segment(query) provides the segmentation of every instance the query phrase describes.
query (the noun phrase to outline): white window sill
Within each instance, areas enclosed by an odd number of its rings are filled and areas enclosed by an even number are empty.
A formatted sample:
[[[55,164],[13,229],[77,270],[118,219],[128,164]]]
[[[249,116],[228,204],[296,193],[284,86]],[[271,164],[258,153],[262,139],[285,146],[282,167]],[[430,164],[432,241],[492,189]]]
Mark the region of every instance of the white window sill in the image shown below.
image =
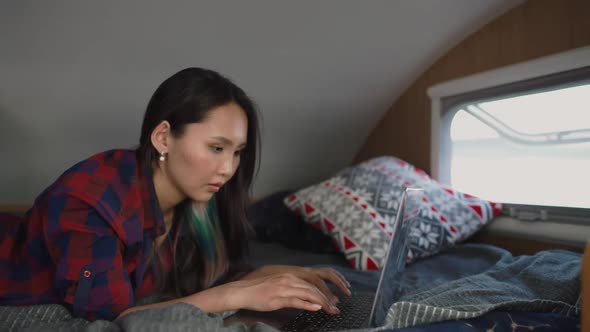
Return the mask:
[[[523,221],[507,216],[501,216],[494,219],[485,229],[491,233],[519,237],[536,240],[542,240],[546,241],[557,242],[574,246],[584,247],[590,238],[590,225],[567,224],[549,221]]]

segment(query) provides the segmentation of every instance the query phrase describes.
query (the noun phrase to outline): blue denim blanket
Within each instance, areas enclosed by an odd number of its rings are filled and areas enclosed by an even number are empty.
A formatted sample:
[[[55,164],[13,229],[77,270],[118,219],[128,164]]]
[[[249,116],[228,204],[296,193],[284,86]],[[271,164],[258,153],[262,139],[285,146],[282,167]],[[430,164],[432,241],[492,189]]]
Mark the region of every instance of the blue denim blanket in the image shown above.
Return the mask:
[[[497,247],[482,245],[463,245],[452,249],[442,254],[409,267],[402,281],[402,286],[405,293],[390,309],[385,324],[385,328],[400,328],[442,321],[477,317],[492,311],[550,312],[570,316],[578,316],[580,312],[580,278],[581,254],[560,250],[542,251],[532,256],[520,256],[514,257],[508,252]]]

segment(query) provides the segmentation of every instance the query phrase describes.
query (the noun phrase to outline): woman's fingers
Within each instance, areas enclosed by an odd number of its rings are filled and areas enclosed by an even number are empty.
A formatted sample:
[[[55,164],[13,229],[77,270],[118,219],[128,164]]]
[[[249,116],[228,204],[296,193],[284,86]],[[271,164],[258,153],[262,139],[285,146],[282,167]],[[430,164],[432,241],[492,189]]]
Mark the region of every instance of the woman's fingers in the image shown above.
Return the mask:
[[[322,309],[328,313],[334,314],[338,314],[340,312],[338,308],[321,293],[317,288],[311,287],[303,287],[300,285],[293,285],[294,287],[287,289],[282,295],[283,299],[286,301],[285,306],[293,306],[294,300],[297,304],[299,300],[306,302],[320,305]]]
[[[305,289],[314,293],[321,297],[321,301],[330,305],[335,306],[338,300],[336,296],[332,294],[330,290],[322,279],[314,275],[307,275],[301,278],[294,277],[297,279],[293,281],[292,286]]]
[[[350,284],[340,273],[333,269],[329,268],[320,269],[316,270],[317,275],[324,279],[328,280],[335,284],[343,293],[349,296],[351,295],[349,288]]]
[[[306,310],[311,311],[317,311],[321,309],[323,307],[319,304],[313,303],[296,298],[288,298],[286,306],[293,308]]]
[[[345,284],[346,284],[349,289],[351,286],[351,285],[345,277],[338,271],[334,269],[330,268],[327,268],[337,275],[340,280]]]
[[[314,273],[309,273],[311,274],[306,275],[303,279],[312,284],[322,293],[323,293],[332,304],[336,304],[339,300],[337,296],[333,294],[333,293],[321,277]]]
[[[326,271],[326,278],[323,280],[317,270],[304,269],[296,269],[295,274],[289,273],[276,274],[269,277],[265,277],[240,281],[233,284],[243,290],[238,292],[232,291],[228,292],[239,300],[231,300],[238,303],[238,307],[261,311],[265,311],[274,310],[286,307],[291,307],[309,310],[319,310],[318,305],[326,312],[330,314],[336,314],[340,313],[336,305],[335,297],[327,286],[324,280],[332,280],[343,283],[336,274]]]
[[[336,275],[347,288],[350,288],[351,286],[347,279],[338,271],[334,269],[330,268],[326,268],[323,270],[328,270],[328,272],[330,272]]]
[[[299,298],[313,303],[320,304],[323,309],[328,313],[337,314],[339,311],[334,301],[321,291],[313,284],[304,279],[291,274],[282,275],[280,281],[283,286],[286,286],[286,290],[282,294],[283,296]]]

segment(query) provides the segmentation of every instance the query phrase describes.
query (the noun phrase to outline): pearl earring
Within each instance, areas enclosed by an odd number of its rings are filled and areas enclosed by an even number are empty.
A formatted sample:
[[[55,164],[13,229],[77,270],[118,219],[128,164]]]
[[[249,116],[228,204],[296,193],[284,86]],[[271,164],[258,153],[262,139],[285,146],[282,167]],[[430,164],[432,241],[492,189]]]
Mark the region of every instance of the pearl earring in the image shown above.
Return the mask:
[[[162,161],[162,162],[166,160],[166,157],[165,152],[161,152],[160,155],[159,160]]]

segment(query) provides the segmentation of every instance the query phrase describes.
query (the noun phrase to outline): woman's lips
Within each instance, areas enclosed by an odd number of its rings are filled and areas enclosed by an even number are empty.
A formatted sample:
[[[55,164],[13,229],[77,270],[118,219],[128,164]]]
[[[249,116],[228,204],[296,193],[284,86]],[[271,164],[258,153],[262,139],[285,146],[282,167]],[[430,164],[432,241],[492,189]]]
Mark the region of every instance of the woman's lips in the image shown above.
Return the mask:
[[[214,184],[208,184],[208,188],[210,191],[217,192],[219,191],[222,184],[217,184],[218,183]]]

